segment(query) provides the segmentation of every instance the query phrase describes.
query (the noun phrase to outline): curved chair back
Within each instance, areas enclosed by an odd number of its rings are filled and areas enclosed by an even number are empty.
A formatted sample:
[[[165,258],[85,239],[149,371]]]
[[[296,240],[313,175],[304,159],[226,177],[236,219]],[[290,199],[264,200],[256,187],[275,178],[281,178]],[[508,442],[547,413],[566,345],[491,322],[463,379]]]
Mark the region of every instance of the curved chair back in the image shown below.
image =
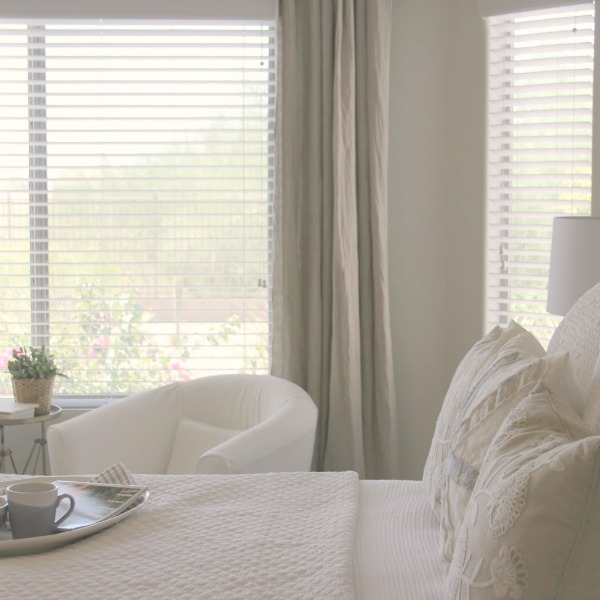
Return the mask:
[[[317,408],[306,392],[291,382],[269,375],[228,374],[175,383],[138,393],[52,426],[48,430],[48,449],[53,474],[69,475],[97,473],[120,460],[131,472],[148,473],[239,473],[277,471],[310,470],[317,417]]]

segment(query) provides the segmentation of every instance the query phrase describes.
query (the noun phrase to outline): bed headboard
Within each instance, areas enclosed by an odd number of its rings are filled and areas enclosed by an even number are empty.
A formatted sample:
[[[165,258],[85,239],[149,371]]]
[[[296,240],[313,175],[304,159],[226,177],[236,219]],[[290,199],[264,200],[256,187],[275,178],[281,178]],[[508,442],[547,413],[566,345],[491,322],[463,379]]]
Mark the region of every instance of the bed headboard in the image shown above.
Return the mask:
[[[565,351],[569,352],[573,369],[581,387],[587,406],[584,419],[595,432],[600,432],[600,284],[597,284],[577,300],[565,316],[555,331],[550,341],[547,352],[550,354]]]

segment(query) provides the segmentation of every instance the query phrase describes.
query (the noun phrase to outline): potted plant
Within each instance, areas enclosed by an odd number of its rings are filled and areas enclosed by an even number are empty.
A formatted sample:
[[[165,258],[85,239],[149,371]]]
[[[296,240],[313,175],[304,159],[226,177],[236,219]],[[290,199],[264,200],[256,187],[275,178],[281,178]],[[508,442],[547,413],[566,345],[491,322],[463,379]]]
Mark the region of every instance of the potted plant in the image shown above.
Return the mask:
[[[8,359],[7,369],[11,376],[14,396],[17,402],[32,403],[39,404],[35,411],[36,416],[48,414],[50,410],[53,385],[56,376],[67,377],[59,369],[55,363],[53,355],[46,352],[45,345],[38,348],[30,347],[28,352],[25,347],[14,348],[12,352],[12,358]]]

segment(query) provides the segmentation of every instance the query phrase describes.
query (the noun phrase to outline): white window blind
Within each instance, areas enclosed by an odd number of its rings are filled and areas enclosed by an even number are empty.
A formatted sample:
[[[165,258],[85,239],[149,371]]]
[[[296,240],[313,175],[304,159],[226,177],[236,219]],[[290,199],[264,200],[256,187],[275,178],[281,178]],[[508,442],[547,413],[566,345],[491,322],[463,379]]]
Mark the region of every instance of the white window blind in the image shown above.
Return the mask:
[[[559,8],[574,5],[593,4],[593,0],[477,0],[480,16],[485,17],[519,13],[550,8]],[[17,1],[22,2],[22,0]]]
[[[506,324],[511,319],[521,322],[543,340],[548,340],[558,321],[546,312],[546,294],[553,216],[590,214],[591,205],[591,170],[594,7],[586,4],[489,18],[488,204],[487,325]]]
[[[270,349],[270,272],[275,81],[274,22],[188,21],[0,20],[0,352],[18,345],[47,345],[70,379],[57,381],[56,392],[80,396],[125,394],[170,381],[223,372],[268,372]],[[0,393],[11,393],[8,378],[0,379]]]

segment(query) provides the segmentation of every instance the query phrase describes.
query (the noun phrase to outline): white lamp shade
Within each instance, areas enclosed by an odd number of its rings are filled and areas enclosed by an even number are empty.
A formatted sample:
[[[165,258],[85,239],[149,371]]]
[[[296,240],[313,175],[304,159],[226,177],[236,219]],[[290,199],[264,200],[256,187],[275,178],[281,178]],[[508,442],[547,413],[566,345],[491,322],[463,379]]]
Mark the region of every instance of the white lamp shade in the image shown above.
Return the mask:
[[[547,303],[547,312],[558,315],[564,315],[579,297],[596,284],[600,282],[600,217],[558,217],[554,219]]]

